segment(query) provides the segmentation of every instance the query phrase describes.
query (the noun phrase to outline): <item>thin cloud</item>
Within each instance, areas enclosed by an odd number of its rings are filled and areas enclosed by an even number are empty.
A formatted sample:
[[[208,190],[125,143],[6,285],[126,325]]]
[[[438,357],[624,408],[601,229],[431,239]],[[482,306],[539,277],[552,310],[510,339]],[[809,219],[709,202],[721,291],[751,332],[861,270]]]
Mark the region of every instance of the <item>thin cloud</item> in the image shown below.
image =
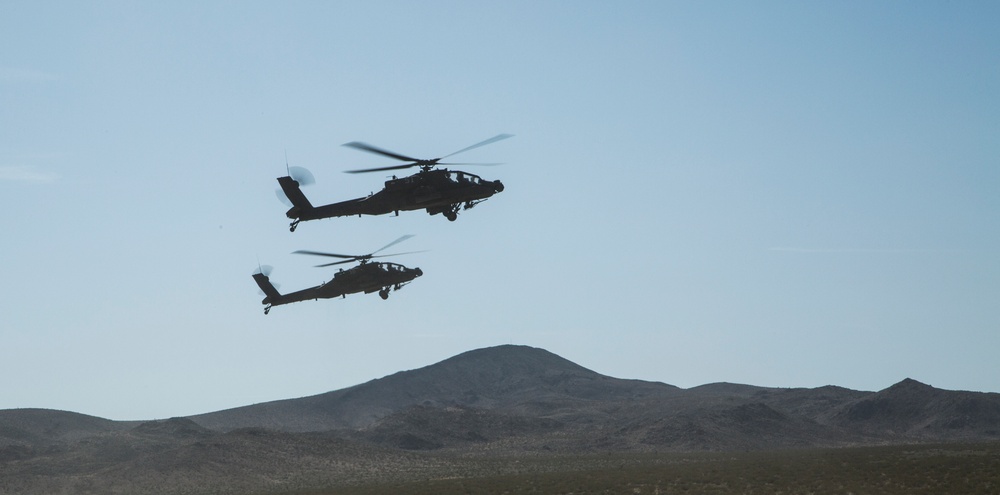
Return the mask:
[[[58,79],[55,75],[45,72],[33,69],[0,66],[0,82],[26,82],[31,83],[52,81]]]
[[[40,183],[48,183],[56,181],[59,177],[57,173],[37,170],[29,166],[0,166],[0,181]]]
[[[922,249],[885,249],[863,248],[810,248],[788,247],[773,247],[766,250],[776,252],[794,253],[815,254],[892,254],[919,253],[946,252],[957,252],[961,250]]]

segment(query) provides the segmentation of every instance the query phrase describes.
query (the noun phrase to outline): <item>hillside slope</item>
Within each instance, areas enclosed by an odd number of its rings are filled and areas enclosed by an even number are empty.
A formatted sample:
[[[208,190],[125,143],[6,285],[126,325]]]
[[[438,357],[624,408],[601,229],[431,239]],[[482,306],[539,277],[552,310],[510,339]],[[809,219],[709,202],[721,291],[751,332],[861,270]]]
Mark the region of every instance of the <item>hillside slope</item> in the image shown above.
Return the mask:
[[[667,384],[606,377],[541,349],[521,346],[502,346],[471,351],[423,368],[401,372],[349,388],[318,395],[160,421],[118,422],[70,412],[33,409],[0,411],[0,493],[243,493],[261,489],[281,490],[405,479],[445,475],[455,459],[473,460],[482,473],[493,473],[501,459],[598,453],[690,451],[762,451],[775,449],[945,442],[1000,442],[1000,394],[941,390],[908,378],[879,392],[856,391],[834,386],[788,389],[726,383],[711,384],[684,390]]]
[[[525,346],[507,345],[469,351],[421,369],[400,372],[353,387],[305,398],[272,402],[190,417],[207,428],[224,431],[245,427],[264,427],[284,431],[320,431],[342,428],[359,428],[370,426],[383,417],[415,405],[434,407],[462,406],[524,414],[552,413],[560,409],[572,409],[596,401],[616,401],[671,396],[681,391],[676,387],[660,383],[618,379],[601,375],[544,350]]]

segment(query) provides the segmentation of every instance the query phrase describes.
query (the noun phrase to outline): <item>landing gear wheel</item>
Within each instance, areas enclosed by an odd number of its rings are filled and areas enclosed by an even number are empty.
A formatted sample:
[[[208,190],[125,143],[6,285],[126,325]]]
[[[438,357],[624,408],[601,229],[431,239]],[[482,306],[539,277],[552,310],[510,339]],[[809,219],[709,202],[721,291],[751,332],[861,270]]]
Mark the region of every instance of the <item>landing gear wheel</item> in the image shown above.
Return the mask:
[[[296,229],[300,221],[301,220],[294,220],[290,225],[290,229],[289,227],[290,232],[294,232]]]
[[[455,221],[457,218],[457,214],[453,211],[449,211],[444,213],[444,216],[450,221]]]
[[[386,300],[389,296],[389,290],[387,289],[383,289],[379,291],[379,296],[384,300]]]
[[[264,312],[265,315],[269,314],[269,312],[271,308],[270,304],[269,306],[265,307]]]

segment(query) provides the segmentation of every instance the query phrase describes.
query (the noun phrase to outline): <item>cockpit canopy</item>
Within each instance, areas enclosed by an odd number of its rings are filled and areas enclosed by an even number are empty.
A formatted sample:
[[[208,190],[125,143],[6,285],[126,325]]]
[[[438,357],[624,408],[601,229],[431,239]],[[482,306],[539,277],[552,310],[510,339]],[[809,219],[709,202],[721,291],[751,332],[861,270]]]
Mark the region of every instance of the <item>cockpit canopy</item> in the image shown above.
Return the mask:
[[[408,269],[404,266],[396,263],[388,262],[381,262],[380,264],[383,271],[392,272],[402,272]]]
[[[401,190],[407,190],[422,185],[442,185],[449,182],[452,184],[465,185],[481,185],[490,186],[493,182],[486,181],[477,175],[462,171],[454,171],[443,169],[439,169],[428,172],[423,172],[406,177],[398,178],[395,176],[385,182],[385,187],[387,191]]]
[[[480,185],[484,183],[483,179],[476,175],[461,171],[448,171],[448,176],[451,181],[461,184],[471,183],[476,185]]]

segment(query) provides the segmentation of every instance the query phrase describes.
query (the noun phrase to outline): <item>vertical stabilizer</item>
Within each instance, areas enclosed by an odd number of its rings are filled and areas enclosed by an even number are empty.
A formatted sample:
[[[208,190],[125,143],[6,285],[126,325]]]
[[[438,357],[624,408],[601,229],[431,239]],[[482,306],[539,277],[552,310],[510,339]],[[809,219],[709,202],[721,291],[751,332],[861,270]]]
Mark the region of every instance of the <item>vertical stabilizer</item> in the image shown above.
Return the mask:
[[[274,302],[281,297],[281,295],[270,281],[268,276],[261,273],[254,273],[253,278],[263,292],[267,296],[263,302],[265,304]]]
[[[293,205],[293,210],[305,210],[312,209],[313,207],[301,190],[299,182],[298,182],[288,175],[277,179],[285,195]]]

